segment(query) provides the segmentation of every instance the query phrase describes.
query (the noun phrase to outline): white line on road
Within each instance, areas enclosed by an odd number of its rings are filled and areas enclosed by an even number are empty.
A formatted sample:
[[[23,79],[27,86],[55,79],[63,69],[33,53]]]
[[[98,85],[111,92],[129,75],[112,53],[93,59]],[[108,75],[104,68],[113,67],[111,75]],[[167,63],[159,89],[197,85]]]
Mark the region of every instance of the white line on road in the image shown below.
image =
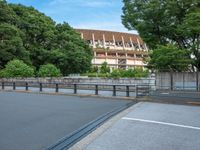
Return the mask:
[[[126,120],[128,120],[137,121],[150,123],[159,124],[171,126],[182,127],[183,128],[187,128],[191,129],[200,130],[200,127],[190,126],[178,124],[163,122],[155,121],[151,120],[147,120],[143,119],[133,118],[124,117],[121,119]]]

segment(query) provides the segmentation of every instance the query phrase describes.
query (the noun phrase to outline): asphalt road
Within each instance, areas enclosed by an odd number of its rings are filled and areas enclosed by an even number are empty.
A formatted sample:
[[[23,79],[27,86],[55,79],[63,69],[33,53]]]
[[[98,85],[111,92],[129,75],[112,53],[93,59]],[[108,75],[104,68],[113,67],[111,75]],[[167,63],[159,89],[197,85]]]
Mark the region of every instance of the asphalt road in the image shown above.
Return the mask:
[[[200,106],[190,106],[167,104],[150,103],[142,102],[132,106],[131,112],[126,115],[119,120],[110,128],[94,140],[84,149],[87,150],[150,150],[200,150]]]
[[[77,129],[101,115],[125,104],[129,103],[131,101],[121,100],[105,99],[95,98],[68,96],[49,95],[41,94],[22,93],[10,92],[0,92],[0,150],[41,150],[46,148],[57,142],[58,140]]]

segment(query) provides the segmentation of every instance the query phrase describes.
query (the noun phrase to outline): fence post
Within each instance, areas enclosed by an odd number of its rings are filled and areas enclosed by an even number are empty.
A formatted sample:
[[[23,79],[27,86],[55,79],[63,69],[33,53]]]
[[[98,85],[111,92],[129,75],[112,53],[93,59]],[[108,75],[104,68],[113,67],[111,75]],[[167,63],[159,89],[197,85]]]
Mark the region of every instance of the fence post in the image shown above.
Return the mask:
[[[196,90],[199,91],[199,72],[197,70],[196,75]]]
[[[16,85],[14,81],[13,84],[13,90],[16,90]]]
[[[129,94],[129,86],[126,86],[126,97],[127,97],[131,96]]]
[[[25,88],[27,92],[28,90],[28,83],[26,81]]]
[[[138,96],[138,85],[135,85],[136,99]]]
[[[77,94],[77,86],[78,85],[74,84],[74,94]]]
[[[148,96],[150,96],[151,91],[151,87],[149,83],[148,85]]]
[[[95,85],[95,95],[98,95],[98,85]]]
[[[183,72],[183,92],[185,89],[185,72]]]
[[[116,96],[116,85],[113,85],[113,96]]]
[[[4,90],[4,82],[2,82],[2,90]]]
[[[54,91],[58,92],[59,90],[58,84],[56,82],[56,90]]]
[[[170,75],[170,88],[172,92],[173,90],[173,72],[171,70]]]
[[[42,92],[42,83],[40,83],[40,92]]]

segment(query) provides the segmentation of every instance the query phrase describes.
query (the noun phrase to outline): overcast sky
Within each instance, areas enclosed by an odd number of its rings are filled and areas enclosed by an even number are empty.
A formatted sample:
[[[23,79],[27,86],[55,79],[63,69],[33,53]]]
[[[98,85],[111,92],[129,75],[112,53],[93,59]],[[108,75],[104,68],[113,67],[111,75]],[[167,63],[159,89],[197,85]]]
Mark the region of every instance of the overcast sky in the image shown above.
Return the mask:
[[[15,3],[19,3],[28,6],[32,6],[42,12],[49,16],[55,21],[58,23],[67,22],[73,27],[75,28],[92,29],[96,29],[107,30],[123,32],[136,33],[135,31],[129,31],[123,26],[121,22],[122,8],[123,5],[122,0],[7,0],[8,2]]]

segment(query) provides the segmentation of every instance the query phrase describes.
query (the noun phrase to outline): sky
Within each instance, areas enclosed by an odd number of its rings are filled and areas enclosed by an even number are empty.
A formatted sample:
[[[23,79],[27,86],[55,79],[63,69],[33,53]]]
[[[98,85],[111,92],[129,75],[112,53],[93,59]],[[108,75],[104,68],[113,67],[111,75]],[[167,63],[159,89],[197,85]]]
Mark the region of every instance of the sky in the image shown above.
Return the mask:
[[[66,22],[70,24],[71,26],[75,28],[88,29],[109,30],[111,31],[126,32],[137,34],[137,32],[135,31],[129,31],[122,25],[121,20],[122,10],[123,4],[122,0],[6,0],[9,1],[7,2],[19,4],[18,3],[28,6],[32,6],[41,12],[45,13],[46,15],[51,17],[52,19],[58,23]]]

